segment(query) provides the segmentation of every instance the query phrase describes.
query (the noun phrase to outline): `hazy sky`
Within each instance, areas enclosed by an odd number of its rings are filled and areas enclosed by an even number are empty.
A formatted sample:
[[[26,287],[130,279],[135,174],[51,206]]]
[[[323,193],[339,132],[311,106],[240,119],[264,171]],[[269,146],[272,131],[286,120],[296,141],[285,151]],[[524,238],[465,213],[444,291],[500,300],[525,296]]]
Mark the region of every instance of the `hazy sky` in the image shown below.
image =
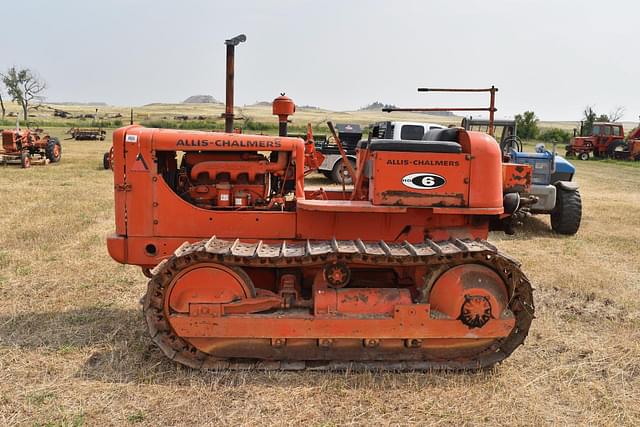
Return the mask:
[[[639,1],[486,0],[482,1],[330,1],[326,0],[246,1],[147,0],[143,1],[32,0],[2,1],[0,70],[15,65],[36,69],[48,84],[47,99],[51,101],[103,101],[117,106],[140,105],[152,102],[178,102],[192,94],[209,94],[224,100],[224,40],[243,32],[249,39],[236,50],[236,105],[272,99],[283,90],[298,103],[342,110],[355,109],[375,100],[405,106],[486,105],[486,95],[458,98],[449,95],[417,94],[417,86],[498,87],[498,116],[509,116],[531,108],[544,120],[577,120],[586,104],[605,114],[617,106],[626,106],[625,120],[636,120],[640,112],[639,80],[640,72]]]

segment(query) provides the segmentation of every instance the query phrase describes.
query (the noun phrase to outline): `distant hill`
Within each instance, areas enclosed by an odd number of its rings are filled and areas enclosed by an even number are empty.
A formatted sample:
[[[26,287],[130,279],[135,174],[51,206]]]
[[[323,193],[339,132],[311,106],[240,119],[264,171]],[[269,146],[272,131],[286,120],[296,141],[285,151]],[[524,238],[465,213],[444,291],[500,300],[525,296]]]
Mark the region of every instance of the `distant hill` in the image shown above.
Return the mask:
[[[258,101],[253,104],[247,105],[248,106],[269,106],[269,108],[272,104],[272,102],[268,101]]]
[[[378,111],[382,109],[383,108],[393,108],[397,107],[393,104],[385,104],[378,101],[375,101],[363,107],[358,110],[359,111]]]
[[[385,104],[379,101],[375,101],[370,104],[366,106],[359,109],[358,111],[380,111],[384,108],[394,108],[397,106],[393,104]],[[432,116],[450,117],[455,116],[453,112],[447,111],[431,111],[422,113]]]
[[[221,104],[221,102],[215,99],[213,96],[209,95],[191,95],[181,103],[190,104]]]
[[[424,114],[426,114],[434,116],[438,116],[451,117],[456,115],[453,112],[449,111],[430,111],[428,112],[424,112]]]

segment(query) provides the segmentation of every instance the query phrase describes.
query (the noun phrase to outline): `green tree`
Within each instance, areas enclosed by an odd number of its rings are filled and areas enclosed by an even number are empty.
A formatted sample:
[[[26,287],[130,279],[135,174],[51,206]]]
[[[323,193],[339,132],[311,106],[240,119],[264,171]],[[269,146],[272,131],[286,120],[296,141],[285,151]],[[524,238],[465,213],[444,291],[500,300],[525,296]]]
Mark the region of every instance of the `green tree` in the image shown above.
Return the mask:
[[[616,122],[623,117],[625,112],[625,108],[621,106],[617,107],[608,114],[597,114],[592,106],[588,106],[583,110],[582,127],[582,135],[585,136],[591,135],[592,130],[594,122]]]
[[[28,117],[28,111],[29,105],[33,99],[39,98],[41,93],[46,89],[46,84],[33,72],[29,68],[21,69],[16,69],[16,67],[10,67],[6,73],[1,75],[2,80],[11,99],[22,106],[25,121]]]
[[[586,106],[583,112],[583,115],[581,131],[581,136],[591,135],[593,124],[597,119],[597,115],[591,106]]]
[[[539,139],[546,142],[568,143],[572,135],[567,131],[557,128],[549,128],[541,131],[539,135]]]
[[[517,129],[517,136],[523,139],[535,139],[538,135],[539,131],[538,126],[539,119],[538,119],[533,111],[526,111],[522,114],[517,114],[515,118]]]

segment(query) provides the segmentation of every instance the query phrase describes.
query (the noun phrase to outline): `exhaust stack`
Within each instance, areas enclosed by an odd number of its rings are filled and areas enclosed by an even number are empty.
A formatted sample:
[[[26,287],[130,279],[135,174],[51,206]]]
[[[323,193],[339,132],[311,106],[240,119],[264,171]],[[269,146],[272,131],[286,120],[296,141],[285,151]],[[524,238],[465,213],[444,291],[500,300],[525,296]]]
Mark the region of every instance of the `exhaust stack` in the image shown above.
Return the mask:
[[[234,68],[235,46],[242,42],[246,42],[246,35],[242,34],[225,41],[226,49],[226,107],[224,115],[225,119],[225,132],[229,133],[233,132],[234,116]]]

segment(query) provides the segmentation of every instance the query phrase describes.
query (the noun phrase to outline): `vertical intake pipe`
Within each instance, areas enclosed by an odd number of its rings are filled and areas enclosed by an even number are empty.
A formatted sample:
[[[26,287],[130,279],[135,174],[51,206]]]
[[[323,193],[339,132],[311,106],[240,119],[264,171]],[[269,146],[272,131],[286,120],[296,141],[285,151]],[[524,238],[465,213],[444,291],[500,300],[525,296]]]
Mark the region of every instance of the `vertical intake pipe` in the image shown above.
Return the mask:
[[[295,114],[295,104],[292,99],[287,97],[283,92],[279,97],[275,98],[272,104],[272,113],[278,116],[279,124],[279,136],[287,136],[288,132],[288,116]]]

